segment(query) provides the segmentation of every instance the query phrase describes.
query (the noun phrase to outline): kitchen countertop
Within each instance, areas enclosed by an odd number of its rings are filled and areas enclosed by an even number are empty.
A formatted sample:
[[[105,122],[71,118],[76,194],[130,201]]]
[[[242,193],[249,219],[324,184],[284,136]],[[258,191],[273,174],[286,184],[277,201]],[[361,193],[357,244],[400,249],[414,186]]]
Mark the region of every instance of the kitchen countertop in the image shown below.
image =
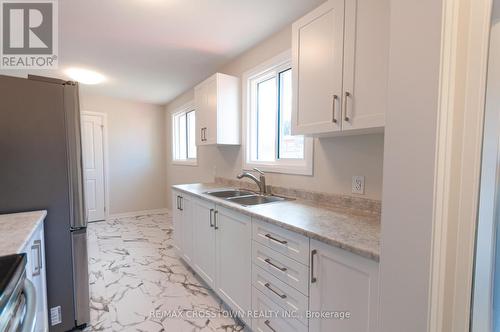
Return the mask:
[[[244,206],[205,194],[205,192],[232,188],[224,187],[219,184],[185,184],[172,186],[172,188],[215,203],[219,205],[298,233],[330,245],[335,246],[375,261],[379,261],[380,253],[380,218],[376,216],[358,216],[344,210],[319,206],[313,202],[298,199],[288,201],[250,206]]]
[[[40,223],[42,223],[47,213],[44,209],[43,211],[23,212],[24,213],[4,214],[0,215],[0,256],[18,253],[20,253],[25,246]]]

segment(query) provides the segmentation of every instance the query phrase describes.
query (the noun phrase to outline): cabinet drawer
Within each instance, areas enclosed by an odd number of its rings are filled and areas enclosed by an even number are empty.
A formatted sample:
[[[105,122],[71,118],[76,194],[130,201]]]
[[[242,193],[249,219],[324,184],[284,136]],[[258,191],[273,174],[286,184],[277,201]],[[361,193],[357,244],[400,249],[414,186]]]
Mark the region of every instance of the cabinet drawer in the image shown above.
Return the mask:
[[[298,314],[299,318],[298,318],[302,323],[307,325],[307,319],[305,318],[305,314],[308,309],[308,297],[298,291],[257,266],[253,264],[252,271],[252,280],[253,286],[263,293],[270,299],[284,309],[285,311]]]
[[[252,255],[253,263],[274,276],[303,293],[303,294],[308,295],[309,284],[309,269],[307,266],[300,263],[269,248],[253,240]]]
[[[258,242],[283,254],[299,262],[308,266],[309,264],[309,239],[304,236],[267,223],[254,219],[253,226],[253,239]]]
[[[307,332],[308,330],[307,326],[303,324],[298,320],[291,317],[283,317],[283,309],[270,300],[263,294],[259,290],[254,287],[252,291],[253,305],[252,309],[260,314],[263,313],[269,313],[269,317],[262,317],[254,318],[252,325],[252,330],[258,332]],[[279,313],[276,316],[275,313]]]

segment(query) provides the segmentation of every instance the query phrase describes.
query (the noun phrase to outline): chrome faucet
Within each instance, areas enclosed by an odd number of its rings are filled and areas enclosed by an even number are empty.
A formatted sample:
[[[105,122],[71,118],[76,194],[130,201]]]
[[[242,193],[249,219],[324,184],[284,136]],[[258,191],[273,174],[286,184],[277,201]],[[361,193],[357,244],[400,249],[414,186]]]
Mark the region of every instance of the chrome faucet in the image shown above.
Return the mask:
[[[265,175],[262,171],[256,168],[253,168],[253,170],[259,173],[259,179],[257,179],[257,177],[252,174],[248,172],[244,172],[238,175],[237,176],[238,179],[241,179],[245,177],[250,179],[252,180],[258,185],[260,192],[261,195],[267,195],[267,191]]]

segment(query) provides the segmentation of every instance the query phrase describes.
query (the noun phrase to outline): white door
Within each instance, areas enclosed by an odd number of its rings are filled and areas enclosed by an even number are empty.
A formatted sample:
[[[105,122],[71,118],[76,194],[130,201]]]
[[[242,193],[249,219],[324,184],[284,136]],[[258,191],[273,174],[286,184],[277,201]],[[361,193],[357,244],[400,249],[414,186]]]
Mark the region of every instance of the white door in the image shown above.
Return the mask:
[[[343,79],[342,67],[344,34],[344,0],[330,0],[294,23],[292,27],[293,97],[292,114],[292,134],[316,134],[332,132],[341,130],[342,85]]]
[[[90,115],[84,114],[82,117],[82,139],[83,161],[85,203],[89,222],[101,220],[105,220],[105,193],[104,170],[104,153],[103,134],[104,128],[103,117],[98,115]]]
[[[310,331],[321,332],[339,331],[360,332],[377,332],[378,326],[378,263],[341,249],[324,244],[315,240],[311,240],[311,259],[310,304],[309,309],[312,313],[331,312],[337,312],[339,319],[326,319],[319,317],[310,318],[309,325]],[[351,317],[346,318],[347,312]],[[342,314],[345,319],[341,320]]]
[[[205,281],[212,289],[215,289],[216,254],[216,233],[214,220],[215,205],[204,201],[193,200],[191,205],[192,209],[192,216],[195,223],[196,221],[196,227],[194,227],[194,268]]]
[[[232,309],[237,311],[246,312],[251,309],[251,237],[252,228],[251,218],[247,216],[233,212],[229,210],[218,206],[215,212],[214,228],[216,229],[216,290],[218,294]],[[251,323],[250,317],[244,316],[242,318],[244,322],[250,325]]]

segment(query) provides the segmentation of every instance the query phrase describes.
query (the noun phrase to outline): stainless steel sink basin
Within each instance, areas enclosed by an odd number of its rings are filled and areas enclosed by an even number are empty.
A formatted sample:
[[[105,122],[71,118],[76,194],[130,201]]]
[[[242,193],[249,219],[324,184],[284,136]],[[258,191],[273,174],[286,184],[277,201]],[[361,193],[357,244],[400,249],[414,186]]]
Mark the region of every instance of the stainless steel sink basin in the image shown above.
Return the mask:
[[[257,195],[253,192],[235,189],[233,190],[227,190],[213,191],[205,192],[205,194],[220,198],[227,198],[238,197],[242,196]]]
[[[248,205],[256,205],[276,202],[280,202],[288,200],[287,198],[276,196],[249,195],[251,196],[246,196],[227,198],[228,201],[236,203],[247,206]]]

